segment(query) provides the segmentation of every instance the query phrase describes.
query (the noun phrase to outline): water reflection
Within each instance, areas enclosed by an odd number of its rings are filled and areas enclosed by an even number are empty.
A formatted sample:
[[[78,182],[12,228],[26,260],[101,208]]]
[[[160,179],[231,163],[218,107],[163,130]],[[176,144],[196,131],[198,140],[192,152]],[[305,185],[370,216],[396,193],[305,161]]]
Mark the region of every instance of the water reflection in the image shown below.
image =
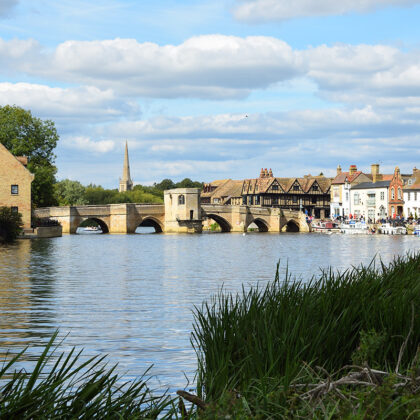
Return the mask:
[[[19,241],[16,245],[0,247],[0,352],[3,356],[7,349],[18,350],[31,344],[28,361],[40,350],[35,347],[47,341],[52,332],[59,328],[62,335],[69,334],[63,346],[66,351],[73,346],[85,347],[87,356],[108,353],[111,362],[119,362],[120,371],[134,376],[141,375],[150,364],[154,364],[153,373],[157,375],[162,384],[174,388],[186,386],[183,371],[192,379],[195,368],[195,357],[189,341],[192,321],[192,309],[223,287],[229,291],[239,291],[244,283],[246,287],[258,282],[263,284],[273,279],[277,261],[281,261],[281,276],[287,268],[299,278],[308,279],[321,267],[333,266],[338,269],[370,262],[376,253],[386,262],[396,255],[420,248],[420,240],[411,236],[356,236],[350,235],[260,234],[256,233],[244,236],[232,234],[174,235],[74,235],[48,240]]]

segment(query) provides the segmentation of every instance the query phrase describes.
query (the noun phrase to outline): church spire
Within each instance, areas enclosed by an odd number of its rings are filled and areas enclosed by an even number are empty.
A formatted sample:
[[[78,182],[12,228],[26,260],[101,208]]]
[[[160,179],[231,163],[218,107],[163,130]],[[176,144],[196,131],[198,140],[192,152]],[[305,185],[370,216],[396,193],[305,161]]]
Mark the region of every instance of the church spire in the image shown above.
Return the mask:
[[[125,191],[132,190],[133,184],[132,179],[131,181],[130,170],[128,152],[128,145],[126,140],[125,149],[125,155],[124,159],[123,174],[121,179],[120,177],[119,188],[119,192],[123,192]]]

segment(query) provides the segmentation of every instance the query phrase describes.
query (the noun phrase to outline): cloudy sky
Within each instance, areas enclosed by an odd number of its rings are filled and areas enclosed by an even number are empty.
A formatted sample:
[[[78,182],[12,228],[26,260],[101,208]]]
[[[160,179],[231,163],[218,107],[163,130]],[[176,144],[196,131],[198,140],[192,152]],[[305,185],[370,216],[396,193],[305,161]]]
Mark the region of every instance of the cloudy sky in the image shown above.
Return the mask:
[[[275,176],[301,176],[308,173],[333,175],[338,163],[345,169],[352,163],[367,171],[371,163],[380,163],[384,171],[389,172],[398,164],[405,174],[420,162],[420,0],[154,0],[0,0],[0,105],[15,104],[31,110],[38,117],[54,120],[61,138],[57,151],[58,176],[116,188],[122,167],[124,141],[129,143],[132,176],[135,182],[150,184],[165,178],[209,181],[222,178],[242,179],[258,176],[261,167],[272,168]]]

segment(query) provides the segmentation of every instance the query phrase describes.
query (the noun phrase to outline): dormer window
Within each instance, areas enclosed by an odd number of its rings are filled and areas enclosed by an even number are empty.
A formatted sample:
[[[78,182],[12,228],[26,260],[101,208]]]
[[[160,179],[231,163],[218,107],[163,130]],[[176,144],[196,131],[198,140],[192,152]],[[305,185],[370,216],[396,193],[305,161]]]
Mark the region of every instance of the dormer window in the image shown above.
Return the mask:
[[[299,191],[299,186],[298,185],[294,185],[293,187],[293,191]]]
[[[273,185],[272,188],[272,190],[278,190],[279,189],[278,185]]]
[[[312,191],[318,191],[318,186],[317,185],[313,185],[312,189],[314,190]]]

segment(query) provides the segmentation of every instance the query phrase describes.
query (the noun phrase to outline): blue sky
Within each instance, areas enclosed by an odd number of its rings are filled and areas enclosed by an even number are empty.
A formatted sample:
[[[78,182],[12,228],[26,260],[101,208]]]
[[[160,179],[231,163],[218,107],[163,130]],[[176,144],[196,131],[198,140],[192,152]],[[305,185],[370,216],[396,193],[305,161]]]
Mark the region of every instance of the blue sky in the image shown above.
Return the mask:
[[[295,0],[291,2],[276,0],[177,1],[173,0],[158,1],[0,0],[0,105],[15,104],[31,110],[35,116],[55,121],[61,139],[57,151],[58,179],[69,178],[116,188],[122,168],[123,146],[128,139],[132,173],[135,182],[151,184],[165,178],[179,180],[185,177],[205,181],[223,178],[243,179],[258,176],[261,167],[272,167],[275,176],[301,176],[308,173],[333,175],[338,164],[346,169],[351,163],[367,171],[371,163],[380,163],[384,172],[391,172],[397,164],[405,174],[420,163],[420,0]]]

